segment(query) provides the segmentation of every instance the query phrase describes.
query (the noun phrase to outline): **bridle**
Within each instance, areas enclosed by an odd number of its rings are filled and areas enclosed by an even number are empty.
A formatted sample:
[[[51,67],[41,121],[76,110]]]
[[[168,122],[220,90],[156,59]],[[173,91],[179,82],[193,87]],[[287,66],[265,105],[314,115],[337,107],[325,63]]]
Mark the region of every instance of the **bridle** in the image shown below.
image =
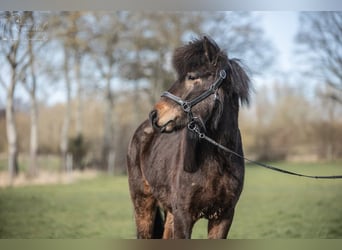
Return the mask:
[[[215,100],[217,97],[217,92],[220,87],[221,86],[223,81],[226,77],[227,75],[225,70],[221,69],[219,72],[217,79],[215,80],[207,90],[198,96],[188,101],[184,100],[179,97],[174,95],[166,90],[161,96],[161,97],[165,97],[170,99],[182,107],[183,111],[188,115],[188,129],[194,131],[195,129],[199,129],[195,123],[195,118],[197,117],[194,117],[192,111],[192,107],[201,102],[210,96],[214,94],[215,94]]]
[[[170,99],[182,107],[183,111],[188,115],[188,121],[187,128],[191,131],[198,135],[200,139],[203,139],[215,146],[226,152],[234,155],[251,163],[268,169],[287,174],[297,176],[309,178],[320,179],[342,179],[342,175],[324,176],[315,176],[302,174],[282,169],[269,165],[252,160],[251,160],[220,144],[211,138],[201,131],[192,112],[192,107],[201,102],[213,94],[215,94],[215,98],[217,98],[217,92],[226,76],[226,70],[222,69],[219,72],[218,77],[207,90],[198,96],[188,101],[181,99],[183,98],[178,97],[167,91],[165,91],[160,97],[165,97]]]

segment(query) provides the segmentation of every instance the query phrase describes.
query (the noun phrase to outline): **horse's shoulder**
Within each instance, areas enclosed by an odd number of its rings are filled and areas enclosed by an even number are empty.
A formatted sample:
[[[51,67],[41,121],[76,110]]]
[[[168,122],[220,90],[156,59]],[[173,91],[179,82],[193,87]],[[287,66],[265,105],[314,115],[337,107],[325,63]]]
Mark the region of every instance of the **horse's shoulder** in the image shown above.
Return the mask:
[[[155,136],[156,133],[153,128],[149,120],[145,120],[144,122],[140,124],[140,125],[136,130],[131,140],[130,144],[130,148],[133,147],[143,148],[144,147],[152,141]]]

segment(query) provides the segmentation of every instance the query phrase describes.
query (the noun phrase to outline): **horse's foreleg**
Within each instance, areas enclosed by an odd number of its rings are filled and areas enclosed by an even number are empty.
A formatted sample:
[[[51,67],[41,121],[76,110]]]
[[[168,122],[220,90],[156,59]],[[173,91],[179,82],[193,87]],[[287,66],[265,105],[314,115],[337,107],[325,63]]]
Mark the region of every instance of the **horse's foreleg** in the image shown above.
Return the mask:
[[[173,215],[169,212],[167,212],[166,217],[164,228],[163,239],[172,239],[174,236],[174,219]]]
[[[143,195],[145,196],[140,196],[135,198],[134,202],[135,214],[135,218],[137,230],[137,238],[140,239],[149,239],[153,237],[153,232],[154,222],[156,211],[156,200],[151,196],[147,196]]]
[[[187,213],[183,211],[178,211],[174,213],[174,238],[177,239],[190,239],[191,237],[192,229],[195,221],[190,218],[192,218],[190,213]]]
[[[213,219],[209,220],[208,225],[208,239],[225,239],[227,236],[233,220],[234,212],[233,210],[232,212],[228,213],[230,214],[224,217],[226,218],[217,219]]]

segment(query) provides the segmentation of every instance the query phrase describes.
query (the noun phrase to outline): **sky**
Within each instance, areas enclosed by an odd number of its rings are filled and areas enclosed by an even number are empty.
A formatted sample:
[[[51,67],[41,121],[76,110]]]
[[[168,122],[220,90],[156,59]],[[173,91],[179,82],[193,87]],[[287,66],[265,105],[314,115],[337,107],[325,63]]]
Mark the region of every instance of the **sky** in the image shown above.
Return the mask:
[[[260,75],[252,75],[252,82],[255,90],[253,94],[252,102],[258,98],[258,92],[263,90],[265,86],[267,90],[277,84],[285,84],[311,100],[316,98],[318,84],[320,84],[319,79],[307,81],[308,74],[306,76],[307,65],[303,64],[304,57],[300,54],[297,54],[300,48],[296,42],[296,36],[300,28],[300,11],[271,11],[269,12],[258,12],[261,18],[261,26],[265,32],[265,36],[271,41],[276,51],[276,59],[271,69]]]
[[[299,27],[299,12],[282,12],[260,12],[262,15],[262,26],[264,29],[267,36],[271,39],[279,54],[278,62],[281,68],[287,71],[291,68],[291,60],[294,49],[294,42],[295,36]]]

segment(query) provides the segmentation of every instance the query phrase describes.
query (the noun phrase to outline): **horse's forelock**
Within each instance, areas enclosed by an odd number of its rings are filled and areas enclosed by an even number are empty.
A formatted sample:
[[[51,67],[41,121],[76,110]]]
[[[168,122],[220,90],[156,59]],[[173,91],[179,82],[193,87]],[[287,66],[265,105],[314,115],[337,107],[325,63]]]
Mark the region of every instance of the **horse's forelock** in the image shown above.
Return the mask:
[[[207,37],[202,37],[204,38],[194,40],[187,44],[181,47],[177,48],[174,52],[172,60],[173,66],[177,73],[180,79],[184,78],[187,73],[195,70],[202,66],[207,66],[208,62],[208,56],[206,53],[209,47],[211,53],[215,54],[219,53],[220,49],[217,45],[212,39]],[[216,55],[211,55],[214,56]]]

